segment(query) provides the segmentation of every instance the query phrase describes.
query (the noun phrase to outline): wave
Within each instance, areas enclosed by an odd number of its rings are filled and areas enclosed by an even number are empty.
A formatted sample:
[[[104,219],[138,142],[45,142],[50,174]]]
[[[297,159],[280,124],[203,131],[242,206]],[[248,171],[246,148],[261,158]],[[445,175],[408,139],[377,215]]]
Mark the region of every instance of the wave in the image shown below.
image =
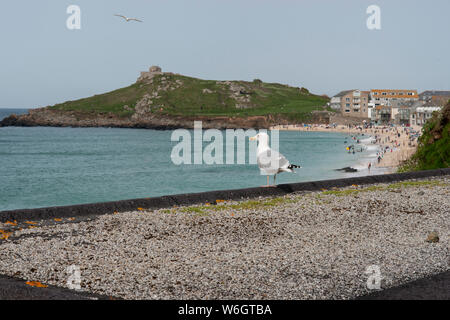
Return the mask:
[[[361,144],[372,144],[376,139],[374,137],[370,137],[368,138],[367,138],[359,140]]]
[[[379,151],[380,149],[381,148],[377,145],[369,145],[365,147],[365,150],[370,151]]]

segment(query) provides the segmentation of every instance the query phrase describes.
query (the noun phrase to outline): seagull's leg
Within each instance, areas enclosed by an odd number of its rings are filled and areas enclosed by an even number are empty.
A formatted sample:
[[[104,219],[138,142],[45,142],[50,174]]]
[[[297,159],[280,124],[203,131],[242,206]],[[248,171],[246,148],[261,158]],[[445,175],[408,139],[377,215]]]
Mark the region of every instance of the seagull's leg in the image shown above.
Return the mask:
[[[269,176],[267,176],[267,185],[263,185],[260,187],[268,187],[269,181]]]

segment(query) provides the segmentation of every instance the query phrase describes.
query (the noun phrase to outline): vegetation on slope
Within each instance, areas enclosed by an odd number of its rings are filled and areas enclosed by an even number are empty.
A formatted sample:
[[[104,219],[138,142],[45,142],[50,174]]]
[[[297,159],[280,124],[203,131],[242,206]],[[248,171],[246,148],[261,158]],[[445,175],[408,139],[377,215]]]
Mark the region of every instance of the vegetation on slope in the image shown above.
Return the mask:
[[[398,170],[402,172],[409,171],[415,171],[450,167],[450,100],[440,113],[435,113],[433,117],[424,125],[422,135],[419,139],[418,147],[416,153]]]
[[[110,92],[79,100],[67,102],[50,107],[54,109],[90,113],[113,113],[122,117],[129,117],[135,113],[136,105],[146,97],[151,101],[144,112],[155,113],[163,115],[190,116],[231,116],[243,117],[259,115],[279,115],[284,118],[292,120],[306,120],[314,110],[324,110],[324,106],[328,102],[328,98],[312,94],[308,90],[275,83],[265,83],[257,79],[252,82],[240,81],[225,81],[203,80],[171,73],[153,76],[152,81],[139,81],[127,87]]]

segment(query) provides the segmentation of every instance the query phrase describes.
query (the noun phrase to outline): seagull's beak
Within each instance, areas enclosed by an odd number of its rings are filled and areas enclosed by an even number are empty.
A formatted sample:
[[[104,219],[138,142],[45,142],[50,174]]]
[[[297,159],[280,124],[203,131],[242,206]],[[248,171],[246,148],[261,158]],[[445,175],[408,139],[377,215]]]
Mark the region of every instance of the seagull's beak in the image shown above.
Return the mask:
[[[256,141],[257,140],[257,136],[252,136],[254,137],[250,137],[249,140],[252,141]]]

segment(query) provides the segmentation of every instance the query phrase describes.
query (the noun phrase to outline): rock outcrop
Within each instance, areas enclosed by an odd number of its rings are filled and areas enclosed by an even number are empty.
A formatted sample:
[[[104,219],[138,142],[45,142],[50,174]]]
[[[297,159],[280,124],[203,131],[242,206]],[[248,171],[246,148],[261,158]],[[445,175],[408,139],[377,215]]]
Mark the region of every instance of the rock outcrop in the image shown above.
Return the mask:
[[[229,96],[236,101],[236,105],[235,105],[237,109],[244,109],[251,108],[251,97],[250,99],[251,92],[250,90],[242,85],[240,85],[231,81],[217,81],[216,83],[218,84],[227,86],[230,92]]]

